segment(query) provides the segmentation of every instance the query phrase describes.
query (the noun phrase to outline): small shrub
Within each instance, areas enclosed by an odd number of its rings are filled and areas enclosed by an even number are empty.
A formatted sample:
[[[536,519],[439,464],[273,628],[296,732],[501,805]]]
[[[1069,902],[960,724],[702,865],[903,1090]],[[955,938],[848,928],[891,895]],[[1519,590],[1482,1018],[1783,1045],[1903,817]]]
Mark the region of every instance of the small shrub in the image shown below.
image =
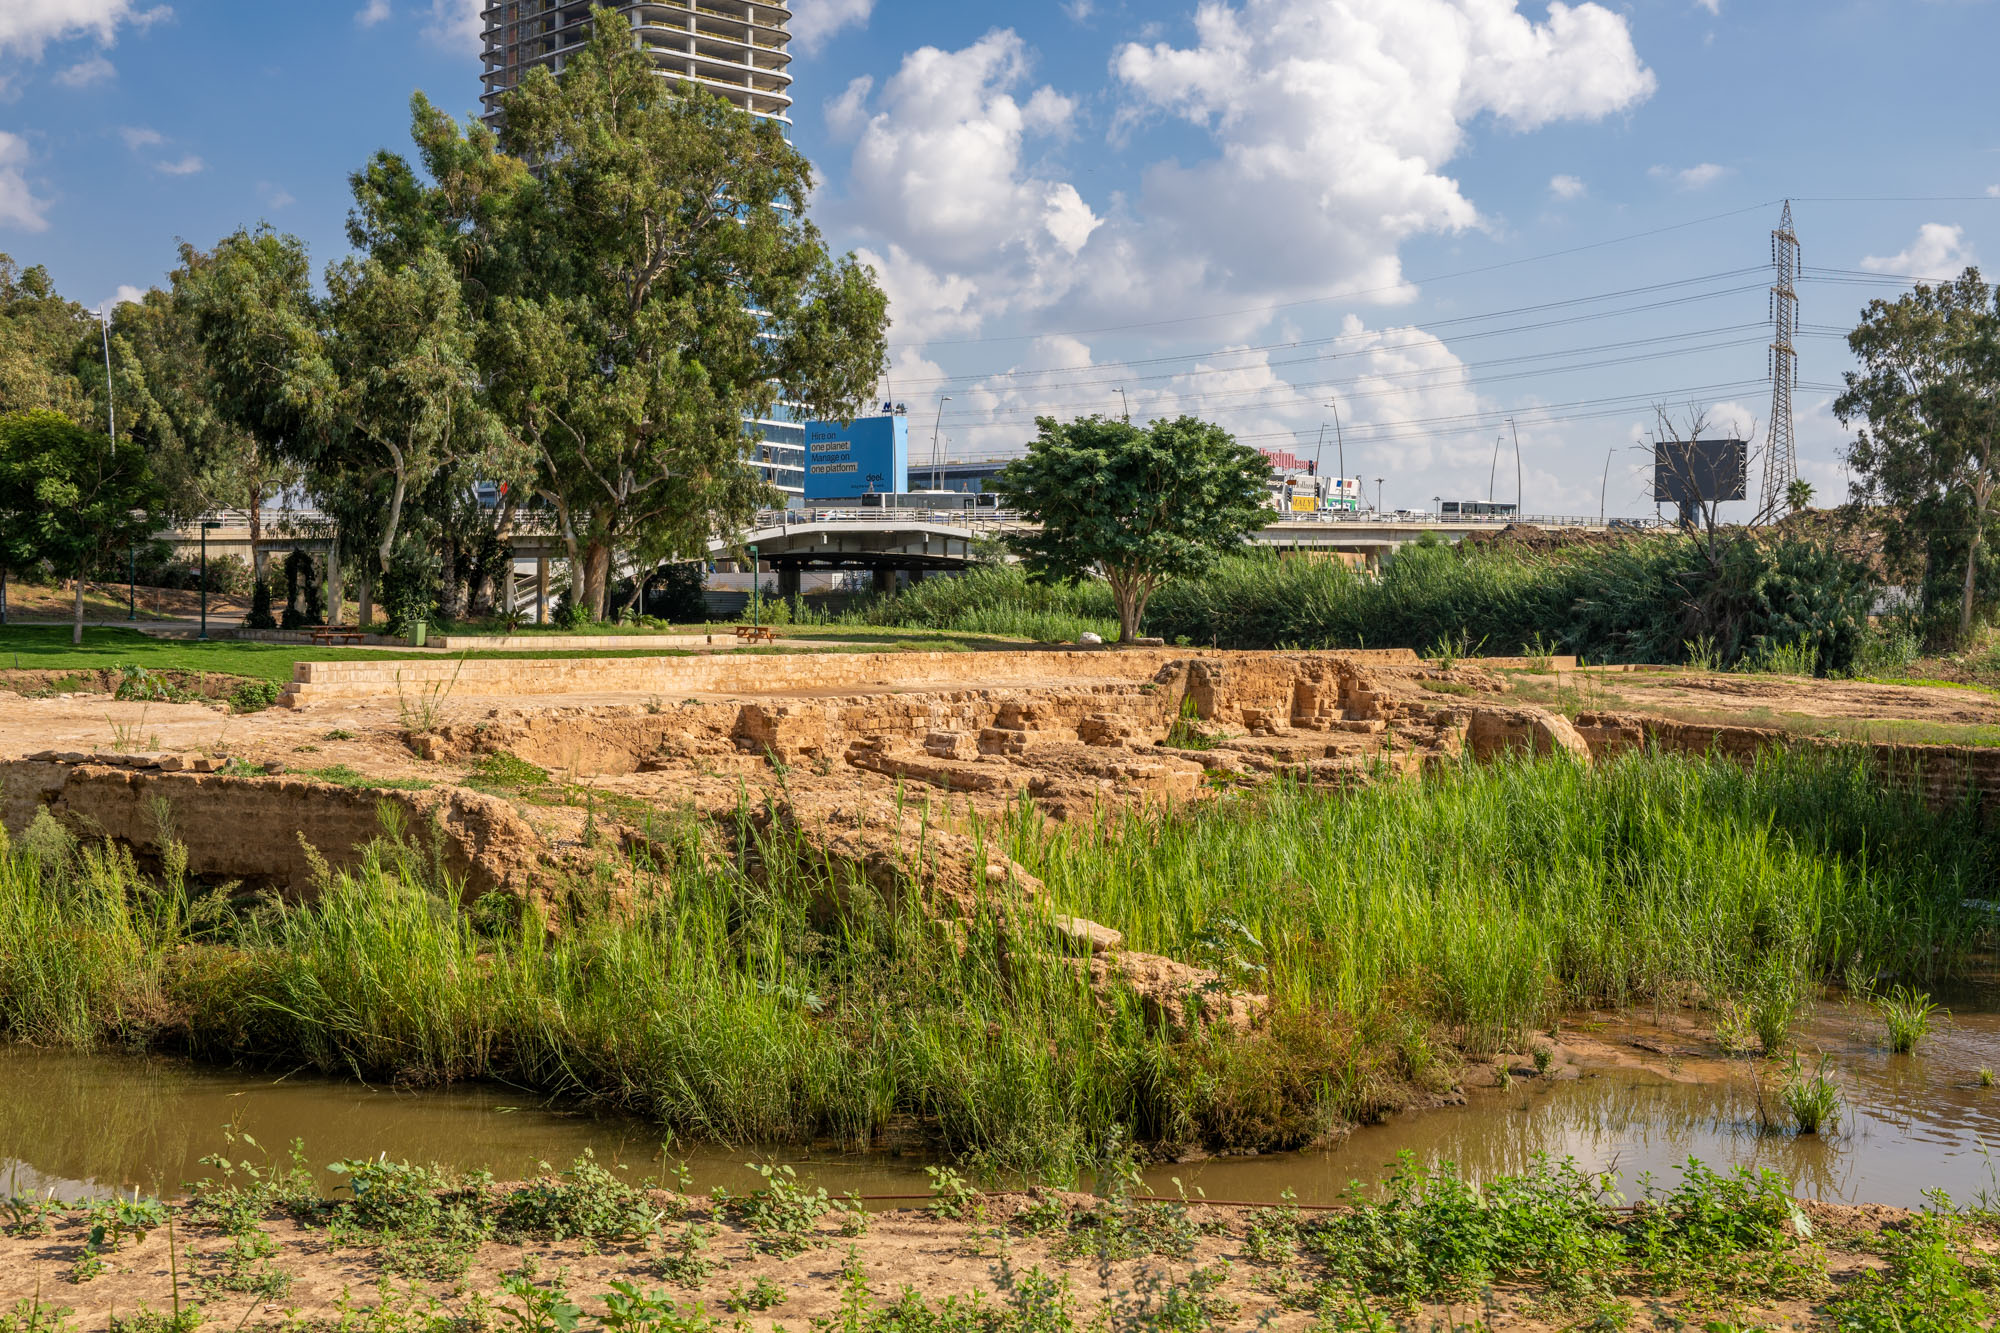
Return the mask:
[[[737,1204],[737,1213],[757,1234],[759,1243],[781,1255],[793,1255],[813,1246],[812,1235],[819,1221],[831,1208],[829,1197],[824,1187],[809,1191],[798,1185],[796,1171],[789,1165],[755,1165],[751,1166],[766,1183]]]
[[[980,1192],[956,1172],[944,1167],[928,1166],[925,1170],[930,1179],[932,1200],[927,1209],[932,1216],[942,1219],[965,1219],[979,1203]]]
[[[525,1234],[559,1240],[577,1238],[598,1242],[644,1239],[656,1234],[662,1214],[649,1203],[644,1192],[630,1185],[596,1162],[593,1153],[588,1150],[556,1179],[537,1180],[513,1191],[501,1209],[499,1223],[502,1227]]]
[[[0,1310],[0,1333],[75,1333],[76,1323],[71,1319],[74,1309],[46,1304],[38,1300],[24,1297],[16,1301],[10,1309]]]
[[[1917,1215],[1905,1231],[1883,1233],[1887,1272],[1863,1272],[1830,1309],[1838,1333],[1946,1333],[1992,1328],[2000,1310],[1991,1291],[1995,1275],[1990,1262],[1965,1258],[1967,1247],[1962,1222],[1942,1213]]]
[[[786,1302],[787,1296],[785,1290],[767,1276],[760,1275],[748,1290],[739,1285],[732,1287],[722,1304],[730,1313],[739,1314],[766,1311]]]
[[[246,680],[237,685],[229,695],[232,711],[239,714],[260,712],[273,706],[283,695],[283,687],[276,682],[264,680]]]

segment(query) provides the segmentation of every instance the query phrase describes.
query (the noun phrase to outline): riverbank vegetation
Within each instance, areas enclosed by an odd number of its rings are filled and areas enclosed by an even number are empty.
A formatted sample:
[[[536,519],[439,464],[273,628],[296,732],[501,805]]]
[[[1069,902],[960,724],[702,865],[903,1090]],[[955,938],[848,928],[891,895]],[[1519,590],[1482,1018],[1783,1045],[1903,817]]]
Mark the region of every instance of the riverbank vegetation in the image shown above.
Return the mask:
[[[143,1047],[416,1083],[487,1077],[635,1111],[677,1135],[739,1143],[869,1143],[912,1133],[973,1168],[1065,1179],[1119,1136],[1158,1154],[1297,1147],[1382,1108],[1451,1088],[1461,1052],[1521,1051],[1573,1007],[1709,1004],[1737,994],[1794,1007],[1817,985],[1887,973],[1926,986],[1956,970],[1981,938],[1964,900],[1999,896],[2000,849],[1972,812],[1931,812],[1849,756],[1770,754],[1748,772],[1723,762],[1637,754],[1596,767],[1519,760],[1339,793],[1283,787],[1085,825],[1047,825],[1028,808],[977,831],[1047,882],[1036,902],[996,899],[972,920],[941,924],[916,899],[839,881],[752,817],[720,829],[660,810],[643,852],[530,907],[498,894],[461,905],[418,831],[382,839],[356,871],[329,874],[308,902],[203,891],[168,863],[144,875],[121,853],[76,844],[45,819],[0,857],[0,1034],[36,1044]],[[1125,932],[1131,946],[1213,968],[1228,988],[1270,995],[1271,1015],[1253,1030],[1166,1022],[1134,993],[1096,989],[1046,917],[1078,914]]]
[[[1826,545],[1798,538],[1730,538],[1711,555],[1704,538],[1654,536],[1543,551],[1419,542],[1386,559],[1378,577],[1335,561],[1261,551],[1221,560],[1199,577],[1164,584],[1150,597],[1144,632],[1189,646],[1252,649],[1409,648],[1428,655],[1447,643],[1464,645],[1460,655],[1575,654],[1590,662],[1685,663],[1713,669],[1773,665],[1804,674],[1907,670],[1919,646],[1907,629],[1870,627],[1872,591],[1865,568]],[[1052,640],[1117,629],[1116,611],[1103,584],[1037,585],[1017,568],[994,564],[953,579],[933,579],[833,617],[837,622],[976,630]]]
[[[239,1140],[209,1161],[221,1169],[176,1200],[124,1198],[75,1203],[15,1194],[0,1246],[0,1297],[19,1295],[0,1323],[10,1333],[243,1327],[413,1333],[602,1329],[615,1333],[714,1333],[754,1314],[847,1333],[1184,1333],[1276,1323],[1372,1333],[1399,1328],[1623,1329],[1645,1314],[1658,1326],[1718,1329],[1821,1326],[1862,1333],[1971,1333],[2000,1313],[1989,1257],[1996,1215],[1939,1200],[1924,1214],[1796,1203],[1782,1177],[1745,1168],[1726,1176],[1689,1161],[1677,1182],[1650,1182],[1630,1207],[1572,1164],[1541,1161],[1528,1173],[1472,1184],[1450,1167],[1403,1161],[1383,1185],[1329,1209],[1247,1208],[1133,1194],[1129,1160],[1103,1161],[1096,1194],[982,1194],[950,1171],[935,1172],[929,1205],[884,1213],[798,1185],[787,1168],[763,1167],[761,1188],[700,1198],[655,1181],[631,1182],[587,1157],[536,1181],[508,1184],[380,1159],[335,1163],[349,1187],[333,1200],[320,1197],[300,1144],[289,1162]]]

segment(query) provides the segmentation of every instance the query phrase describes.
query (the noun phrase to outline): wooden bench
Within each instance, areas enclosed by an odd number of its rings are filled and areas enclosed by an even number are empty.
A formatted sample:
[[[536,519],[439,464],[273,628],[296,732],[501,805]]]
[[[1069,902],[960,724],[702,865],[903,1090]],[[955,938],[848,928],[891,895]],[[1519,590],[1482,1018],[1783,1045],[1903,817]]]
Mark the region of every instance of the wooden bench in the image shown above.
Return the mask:
[[[739,642],[748,643],[775,643],[775,633],[769,625],[738,625],[733,628]]]
[[[315,645],[331,646],[337,641],[343,644],[351,645],[360,644],[366,636],[365,631],[347,627],[316,627],[311,630],[311,637]]]

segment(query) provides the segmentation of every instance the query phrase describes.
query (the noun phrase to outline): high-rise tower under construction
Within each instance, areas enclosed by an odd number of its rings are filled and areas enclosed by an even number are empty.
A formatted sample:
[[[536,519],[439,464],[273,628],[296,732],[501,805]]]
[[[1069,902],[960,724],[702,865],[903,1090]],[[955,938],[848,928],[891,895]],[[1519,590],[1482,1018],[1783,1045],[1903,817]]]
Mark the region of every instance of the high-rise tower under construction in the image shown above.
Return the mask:
[[[760,0],[649,0],[611,5],[631,26],[635,37],[665,78],[690,81],[728,99],[740,108],[789,125],[789,7]],[[489,0],[484,7],[484,110],[489,117],[497,111],[498,98],[538,64],[559,73],[566,56],[585,42],[592,5],[571,0]]]

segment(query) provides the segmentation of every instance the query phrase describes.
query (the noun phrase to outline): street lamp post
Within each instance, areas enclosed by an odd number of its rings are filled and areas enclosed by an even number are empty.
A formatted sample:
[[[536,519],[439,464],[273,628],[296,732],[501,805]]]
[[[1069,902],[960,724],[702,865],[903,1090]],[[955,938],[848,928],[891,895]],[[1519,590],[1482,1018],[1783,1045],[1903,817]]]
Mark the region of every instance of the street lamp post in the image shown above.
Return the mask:
[[[941,467],[939,449],[939,432],[943,404],[952,400],[950,396],[940,397],[934,422],[933,439],[933,490],[939,489]]]
[[[753,630],[758,626],[759,594],[759,571],[758,546],[754,544],[747,547],[750,555],[751,575],[750,603],[751,609]]]
[[[1378,498],[1377,511],[1378,515],[1385,514],[1382,488],[1384,479],[1377,476],[1376,480],[1378,488]]]
[[[206,544],[209,531],[221,527],[220,522],[213,520],[201,520],[200,525],[200,627],[197,639],[205,642],[208,638],[206,629],[208,606],[208,585],[206,575]]]

